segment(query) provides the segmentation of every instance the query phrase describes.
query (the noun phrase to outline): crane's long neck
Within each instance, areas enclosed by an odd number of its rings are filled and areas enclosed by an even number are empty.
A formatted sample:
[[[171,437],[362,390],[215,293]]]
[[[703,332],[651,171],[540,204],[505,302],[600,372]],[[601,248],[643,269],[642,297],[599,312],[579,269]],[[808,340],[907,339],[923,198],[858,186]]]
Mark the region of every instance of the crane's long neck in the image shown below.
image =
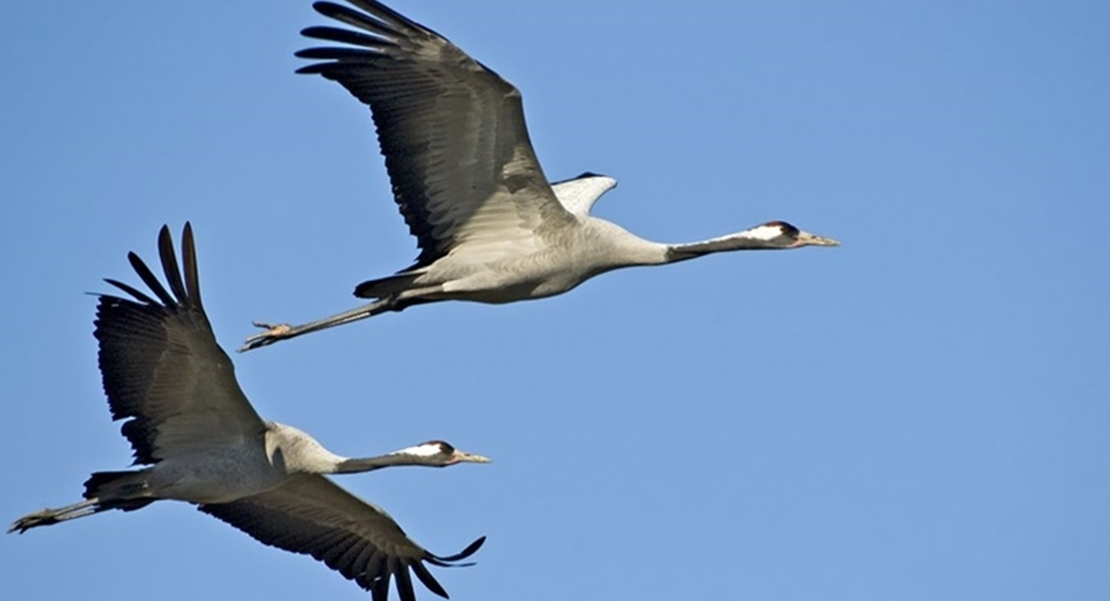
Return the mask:
[[[441,441],[431,441],[383,455],[359,458],[351,458],[335,454],[325,448],[311,436],[297,428],[268,420],[265,436],[265,450],[271,464],[288,474],[298,473],[325,474],[366,472],[393,466],[420,466],[441,467],[464,461],[484,463],[489,461],[487,458],[462,452]]]
[[[361,458],[350,458],[333,453],[325,448],[312,437],[298,428],[275,422],[269,422],[266,437],[266,452],[272,463],[280,466],[288,473],[314,473],[319,474],[364,472],[398,465],[434,465],[434,457],[429,453],[420,453],[418,447],[412,447],[384,455]]]
[[[338,462],[333,473],[355,473],[371,471],[383,468],[397,466],[441,466],[442,464],[431,461],[428,457],[424,457],[402,453],[392,453],[380,456],[361,458],[346,458]]]
[[[592,217],[584,230],[585,235],[594,238],[587,243],[593,248],[607,248],[608,268],[638,265],[655,265],[682,261],[717,252],[740,250],[760,250],[792,248],[798,240],[794,236],[802,232],[791,226],[782,222],[771,222],[728,235],[697,242],[678,244],[663,244],[643,239],[609,222]]]
[[[782,234],[778,227],[770,227],[766,225],[761,225],[747,230],[698,242],[668,245],[666,255],[668,263],[687,260],[709,254],[718,252],[742,250],[768,250],[788,248],[789,246],[782,244]]]

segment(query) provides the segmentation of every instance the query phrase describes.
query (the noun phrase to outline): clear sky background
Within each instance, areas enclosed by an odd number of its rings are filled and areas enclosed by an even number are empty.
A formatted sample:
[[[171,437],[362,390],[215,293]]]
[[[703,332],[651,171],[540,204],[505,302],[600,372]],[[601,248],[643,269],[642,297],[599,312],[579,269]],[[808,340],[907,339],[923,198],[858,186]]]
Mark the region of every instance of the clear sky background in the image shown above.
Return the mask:
[[[533,141],[550,180],[595,170],[621,180],[595,211],[652,240],[683,241],[716,236],[776,218],[842,241],[842,248],[722,255],[674,266],[611,272],[559,298],[505,306],[452,303],[423,306],[234,357],[242,386],[264,416],[302,427],[339,454],[377,454],[435,437],[495,459],[492,464],[347,475],[340,484],[389,510],[414,539],[441,555],[488,534],[476,567],[436,572],[455,600],[768,599],[783,600],[1110,599],[1110,248],[1110,5],[1104,2],[960,1],[901,2],[396,0],[393,6],[445,35],[521,88]],[[195,224],[206,304],[221,343],[232,348],[253,331],[250,320],[301,321],[355,306],[353,285],[407,266],[417,252],[393,203],[367,111],[335,83],[294,73],[302,26],[325,24],[307,2],[68,2],[7,5],[0,40],[0,168],[4,398],[0,405],[1,517],[77,501],[89,472],[125,468],[131,457],[101,393],[91,321],[104,276],[136,282],[124,257],[130,249],[153,261],[158,227]],[[163,503],[0,538],[3,599],[363,599],[360,589],[309,558],[270,549],[181,503]]]

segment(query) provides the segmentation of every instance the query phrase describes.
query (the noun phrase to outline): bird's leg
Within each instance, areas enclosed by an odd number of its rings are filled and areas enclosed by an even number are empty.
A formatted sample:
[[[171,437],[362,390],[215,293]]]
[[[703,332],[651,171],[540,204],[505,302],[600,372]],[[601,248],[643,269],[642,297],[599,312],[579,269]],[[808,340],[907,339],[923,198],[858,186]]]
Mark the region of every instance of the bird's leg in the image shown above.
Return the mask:
[[[47,508],[24,516],[15,521],[9,529],[8,533],[17,531],[22,533],[33,527],[49,525],[68,520],[92,515],[98,511],[99,498],[92,498],[65,507],[54,509]]]
[[[396,295],[394,295],[342,313],[300,325],[294,326],[286,324],[271,324],[263,322],[254,322],[254,325],[266,330],[246,339],[244,345],[237,350],[243,352],[275,343],[282,340],[364,319],[391,310],[395,310],[396,304]]]

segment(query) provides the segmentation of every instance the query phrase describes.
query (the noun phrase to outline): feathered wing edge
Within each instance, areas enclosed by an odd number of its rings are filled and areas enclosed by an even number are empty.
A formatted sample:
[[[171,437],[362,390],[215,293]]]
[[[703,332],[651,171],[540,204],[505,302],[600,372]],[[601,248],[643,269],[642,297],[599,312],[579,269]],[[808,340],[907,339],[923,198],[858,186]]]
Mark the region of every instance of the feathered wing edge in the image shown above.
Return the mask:
[[[195,242],[191,225],[187,223],[183,229],[180,260],[175,253],[168,226],[161,227],[158,244],[164,284],[136,253],[128,253],[129,262],[147,289],[129,285],[113,279],[104,280],[126,294],[100,294],[93,335],[99,341],[98,364],[113,420],[125,420],[120,430],[133,446],[136,464],[154,464],[161,455],[162,443],[176,445],[195,437],[226,441],[254,435],[264,429],[264,423],[243,393],[235,376],[233,363],[218,343],[201,301]],[[222,417],[210,427],[205,424],[205,418],[217,414]]]
[[[447,599],[448,593],[423,563],[441,567],[461,567],[473,564],[459,562],[473,555],[484,543],[485,537],[479,538],[460,552],[449,556],[434,555],[410,540],[393,520],[382,510],[359,499],[324,476],[305,476],[292,479],[276,489],[227,503],[199,505],[198,509],[242,531],[261,543],[295,553],[309,555],[371,593],[374,601],[386,601],[391,580],[395,580],[401,601],[416,601],[410,568],[427,590]]]
[[[295,53],[296,57],[318,61],[296,70],[301,74],[318,74],[341,85],[371,110],[397,205],[420,250],[416,262],[396,275],[408,275],[441,259],[480,230],[475,218],[486,227],[504,227],[522,236],[546,224],[552,227],[571,223],[575,219],[559,202],[545,178],[528,135],[520,92],[503,78],[434,31],[373,0],[347,0],[355,9],[330,2],[314,2],[315,11],[358,31],[319,25],[301,30],[305,37],[346,45],[308,48]],[[358,296],[371,299],[399,282],[389,279],[366,282]],[[433,159],[433,148],[467,160],[444,163]],[[454,166],[466,162],[475,166],[465,169]]]
[[[185,267],[185,281],[181,276],[169,228],[164,224],[159,233],[158,243],[161,265],[172,295],[142,259],[134,251],[127,254],[132,268],[149,290],[149,294],[111,277],[104,280],[132,298],[100,294],[94,333],[99,342],[98,361],[113,421],[126,419],[120,431],[133,447],[135,464],[152,464],[158,461],[152,441],[159,422],[143,415],[143,405],[149,384],[154,377],[166,343],[161,333],[161,324],[187,310],[191,319],[203,321],[202,327],[210,329],[201,301],[194,239],[191,224],[186,223],[183,230],[182,255]],[[135,352],[136,344],[145,347],[149,352]],[[135,332],[145,332],[136,337]]]
[[[107,277],[104,281],[130,295],[134,300],[147,305],[161,305],[171,311],[180,307],[195,309],[203,313],[193,231],[190,223],[186,222],[183,230],[182,247],[182,256],[185,263],[185,278],[183,282],[173,245],[172,237],[168,225],[163,225],[159,232],[159,254],[166,280],[174,295],[169,293],[146,263],[134,252],[128,252],[128,260],[134,270],[158,300],[127,284]],[[101,295],[102,297],[115,298],[108,295]]]

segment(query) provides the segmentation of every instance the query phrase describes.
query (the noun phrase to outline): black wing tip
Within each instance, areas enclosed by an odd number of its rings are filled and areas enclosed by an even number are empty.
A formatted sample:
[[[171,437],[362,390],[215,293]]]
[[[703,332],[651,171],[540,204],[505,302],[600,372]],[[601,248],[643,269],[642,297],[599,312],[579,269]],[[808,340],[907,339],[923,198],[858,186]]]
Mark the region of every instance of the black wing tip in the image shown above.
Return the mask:
[[[163,275],[174,297],[179,304],[190,308],[195,305],[186,288],[178,258],[168,226],[164,225],[160,231],[158,242],[159,256],[162,266]],[[182,259],[186,258],[182,252]]]
[[[97,293],[93,293],[98,297],[100,306],[114,305],[120,302],[137,302],[148,305],[158,305],[157,301],[141,291],[123,282],[110,278],[105,278],[104,281],[109,284],[130,295],[133,299],[125,299],[111,294]]]
[[[132,251],[127,256],[129,262],[132,268],[143,282],[165,307],[170,308],[177,308],[177,300],[168,292],[149,267],[142,259],[139,255]],[[161,241],[161,234],[159,238]]]
[[[376,0],[345,0],[349,6],[327,1],[315,1],[312,6],[317,13],[328,18],[367,32],[375,36],[396,37],[394,36],[407,37],[414,35],[431,35],[443,39],[440,35]],[[333,31],[346,32],[351,33],[351,30],[341,29]],[[307,34],[302,29],[302,35],[315,36]],[[360,38],[366,34],[358,34]]]
[[[328,63],[317,63],[313,64],[298,68],[294,72],[295,74],[306,75],[318,75],[323,73],[323,68]],[[299,58],[301,53],[296,53]]]
[[[366,14],[386,23],[394,25],[398,24],[423,30],[423,27],[397,11],[376,0],[345,0],[351,5],[361,10]],[[326,16],[333,16],[323,11],[337,7],[342,11],[349,11],[349,8],[332,2],[322,0],[313,3],[313,9]]]
[[[439,556],[429,553],[425,559],[428,562],[441,567],[466,567],[474,564],[473,563],[459,564],[458,562],[468,558],[478,551],[485,542],[487,537],[483,535],[471,543],[464,549],[458,553],[448,556]]]
[[[398,15],[394,11],[373,0],[346,0],[350,6],[324,0],[313,2],[312,9],[322,16],[356,27],[367,26],[374,29],[388,25],[389,17]]]
[[[182,233],[182,244],[181,249],[184,272],[184,281],[186,293],[191,300],[194,307],[203,312],[203,304],[201,298],[199,279],[199,270],[197,264],[195,239],[191,223],[186,221]]]
[[[478,549],[482,547],[487,539],[487,536],[483,535],[474,541],[465,549],[458,556],[459,559],[466,558],[475,553]]]
[[[354,43],[345,41],[352,36],[360,35],[359,33],[351,30],[327,26],[310,26],[301,29],[299,33],[301,36],[319,40],[334,41],[345,43]],[[300,56],[298,51],[294,56]]]
[[[163,284],[143,259],[135,251],[128,251],[127,256],[129,264],[149,290],[149,293],[113,278],[104,278],[105,282],[129,295],[133,299],[125,299],[109,294],[96,294],[102,303],[114,303],[121,300],[133,300],[146,305],[158,305],[171,310],[181,307],[201,309],[196,265],[195,240],[191,223],[187,221],[182,230],[182,258],[185,268],[184,277],[178,263],[169,226],[164,224],[159,230],[158,239],[159,256],[169,290]]]
[[[447,592],[439,582],[434,577],[428,569],[421,562],[417,561],[412,563],[410,566],[413,572],[424,586],[433,593],[440,597],[448,599],[450,598]]]

